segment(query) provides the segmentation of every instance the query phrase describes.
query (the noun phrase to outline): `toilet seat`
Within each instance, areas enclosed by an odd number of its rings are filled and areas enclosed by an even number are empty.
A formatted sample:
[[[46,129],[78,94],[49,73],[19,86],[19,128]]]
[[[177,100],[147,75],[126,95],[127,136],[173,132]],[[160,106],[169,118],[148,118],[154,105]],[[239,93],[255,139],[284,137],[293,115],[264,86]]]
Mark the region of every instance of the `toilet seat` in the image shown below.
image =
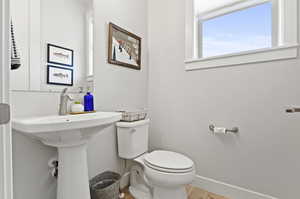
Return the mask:
[[[145,155],[144,160],[145,165],[153,169],[161,172],[170,173],[185,173],[192,172],[194,169],[194,164],[192,160],[185,156],[181,154],[169,151],[153,151],[152,153]]]

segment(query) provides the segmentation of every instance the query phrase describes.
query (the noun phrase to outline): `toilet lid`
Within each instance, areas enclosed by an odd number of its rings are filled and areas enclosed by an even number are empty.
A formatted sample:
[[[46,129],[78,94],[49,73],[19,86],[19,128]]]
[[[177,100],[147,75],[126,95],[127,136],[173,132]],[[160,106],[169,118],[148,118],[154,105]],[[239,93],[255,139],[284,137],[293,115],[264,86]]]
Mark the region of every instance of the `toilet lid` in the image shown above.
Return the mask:
[[[155,151],[151,153],[147,155],[146,155],[144,160],[149,164],[157,168],[160,168],[170,170],[188,170],[192,168],[193,168],[194,164],[192,160],[185,156],[181,154],[169,151]]]

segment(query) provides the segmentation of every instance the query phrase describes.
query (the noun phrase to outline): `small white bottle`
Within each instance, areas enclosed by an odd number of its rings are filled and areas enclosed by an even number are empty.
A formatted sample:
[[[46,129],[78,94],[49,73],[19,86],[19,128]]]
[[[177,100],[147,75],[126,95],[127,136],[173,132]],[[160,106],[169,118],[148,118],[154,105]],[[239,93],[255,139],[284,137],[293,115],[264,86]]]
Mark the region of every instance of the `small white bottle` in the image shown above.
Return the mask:
[[[71,112],[74,113],[80,113],[84,112],[84,106],[79,102],[78,101],[74,102],[71,106]]]

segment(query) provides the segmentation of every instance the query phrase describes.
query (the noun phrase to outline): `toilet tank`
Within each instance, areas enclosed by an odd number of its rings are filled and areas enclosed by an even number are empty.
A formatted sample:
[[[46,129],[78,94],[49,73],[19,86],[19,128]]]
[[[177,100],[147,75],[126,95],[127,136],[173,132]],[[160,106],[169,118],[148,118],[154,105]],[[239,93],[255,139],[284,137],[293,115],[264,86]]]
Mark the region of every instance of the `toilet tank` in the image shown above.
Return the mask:
[[[148,136],[150,119],[145,119],[147,120],[143,120],[135,122],[119,122],[116,124],[117,128],[117,133],[118,149],[119,157],[123,158],[124,159],[133,159],[143,154],[148,151]]]

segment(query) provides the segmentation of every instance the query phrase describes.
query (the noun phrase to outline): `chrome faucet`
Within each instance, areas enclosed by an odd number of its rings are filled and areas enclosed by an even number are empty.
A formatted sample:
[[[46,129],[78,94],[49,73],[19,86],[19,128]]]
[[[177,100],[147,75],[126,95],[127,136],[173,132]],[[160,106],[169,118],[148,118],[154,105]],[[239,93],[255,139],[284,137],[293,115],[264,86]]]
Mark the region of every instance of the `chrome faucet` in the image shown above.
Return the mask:
[[[63,90],[60,96],[60,102],[59,111],[59,115],[67,115],[68,113],[68,101],[73,101],[73,100],[67,93],[68,88],[67,88],[63,89]]]

